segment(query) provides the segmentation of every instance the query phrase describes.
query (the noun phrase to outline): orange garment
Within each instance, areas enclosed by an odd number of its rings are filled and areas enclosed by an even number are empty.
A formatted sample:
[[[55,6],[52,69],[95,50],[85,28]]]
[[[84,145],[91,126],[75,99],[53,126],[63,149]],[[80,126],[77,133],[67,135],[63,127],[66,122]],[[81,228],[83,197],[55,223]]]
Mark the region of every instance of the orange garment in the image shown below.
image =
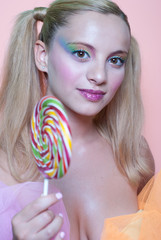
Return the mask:
[[[161,240],[161,171],[148,182],[139,195],[138,198],[139,211],[137,213],[128,215],[121,216],[105,219],[104,226],[101,238],[101,240]]]

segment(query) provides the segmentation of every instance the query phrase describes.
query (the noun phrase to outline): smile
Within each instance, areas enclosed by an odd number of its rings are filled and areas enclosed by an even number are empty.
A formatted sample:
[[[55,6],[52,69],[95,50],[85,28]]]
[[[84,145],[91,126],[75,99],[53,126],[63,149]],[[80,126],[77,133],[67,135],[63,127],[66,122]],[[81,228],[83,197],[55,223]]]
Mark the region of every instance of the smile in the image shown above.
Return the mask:
[[[85,89],[78,89],[81,95],[88,100],[92,102],[96,102],[102,99],[105,94],[105,92],[99,90]]]

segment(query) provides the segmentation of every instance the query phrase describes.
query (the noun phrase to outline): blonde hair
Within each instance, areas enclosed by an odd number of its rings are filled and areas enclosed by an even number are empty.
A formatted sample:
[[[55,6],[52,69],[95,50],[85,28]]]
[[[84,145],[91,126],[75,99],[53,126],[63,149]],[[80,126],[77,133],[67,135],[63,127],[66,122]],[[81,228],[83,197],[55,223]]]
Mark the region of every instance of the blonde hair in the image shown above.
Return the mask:
[[[93,11],[105,14],[115,14],[125,21],[130,30],[130,28],[127,17],[115,3],[107,0],[56,0],[50,5],[48,9],[44,8],[37,8],[33,10],[22,13],[17,20],[11,36],[11,41],[8,53],[6,68],[1,94],[0,105],[3,110],[3,120],[0,132],[0,146],[7,152],[8,158],[8,162],[11,173],[17,181],[33,180],[37,178],[38,174],[37,168],[32,158],[30,142],[30,120],[34,106],[43,94],[41,91],[41,77],[35,65],[34,56],[34,46],[37,34],[36,25],[37,20],[43,21],[43,26],[39,37],[49,49],[58,28],[68,24],[68,19],[71,15],[79,13],[82,11]],[[140,68],[140,57],[138,47],[135,39],[131,36],[131,45],[128,58],[126,65],[126,74],[123,83],[112,100],[105,109],[104,109],[95,117],[95,122],[101,134],[111,143],[118,168],[128,178],[130,182],[137,187],[143,178],[147,178],[151,173],[144,159],[141,159],[139,152],[142,126],[142,105],[139,86]]]
[[[154,169],[150,169],[148,161],[141,155],[141,148],[143,139],[141,135],[142,130],[143,118],[143,106],[141,97],[140,84],[140,75],[141,71],[140,54],[138,45],[134,37],[131,37],[131,44],[126,65],[125,77],[123,82],[113,99],[101,113],[99,113],[95,120],[97,126],[101,134],[111,143],[115,158],[118,168],[123,175],[127,176],[130,182],[133,186],[139,187],[140,183],[144,185],[147,181],[153,174]]]

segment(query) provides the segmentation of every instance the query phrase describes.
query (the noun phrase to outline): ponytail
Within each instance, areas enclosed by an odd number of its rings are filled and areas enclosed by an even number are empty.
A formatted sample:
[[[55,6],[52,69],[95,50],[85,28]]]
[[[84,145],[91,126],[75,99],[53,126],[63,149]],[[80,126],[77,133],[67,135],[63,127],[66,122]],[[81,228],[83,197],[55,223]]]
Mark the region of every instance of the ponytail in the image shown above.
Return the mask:
[[[36,9],[24,12],[18,16],[11,35],[7,58],[1,91],[0,100],[0,110],[2,110],[2,117],[3,117],[0,129],[0,147],[7,153],[8,159],[8,164],[12,175],[19,181],[21,181],[21,176],[20,171],[24,176],[28,168],[36,171],[34,166],[31,167],[34,161],[32,160],[30,146],[30,128],[29,124],[34,106],[40,98],[42,94],[40,85],[39,74],[34,61],[34,46],[38,36],[36,24],[37,20],[43,21],[45,16],[46,8],[36,8]],[[38,174],[32,172],[27,174],[30,179],[34,179]],[[30,156],[30,161],[28,160],[28,156]]]

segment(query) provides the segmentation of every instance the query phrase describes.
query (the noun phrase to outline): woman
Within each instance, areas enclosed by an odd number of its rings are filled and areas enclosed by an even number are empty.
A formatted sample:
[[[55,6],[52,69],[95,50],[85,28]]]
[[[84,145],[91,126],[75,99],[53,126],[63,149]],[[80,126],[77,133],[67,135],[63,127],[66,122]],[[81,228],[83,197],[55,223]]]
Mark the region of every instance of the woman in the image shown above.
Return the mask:
[[[63,199],[68,215],[70,223],[70,240],[81,239],[100,239],[105,218],[134,213],[138,211],[137,195],[154,173],[154,165],[153,158],[145,139],[141,137],[142,117],[142,105],[139,86],[140,63],[138,47],[136,41],[131,35],[130,27],[126,15],[112,2],[105,0],[98,1],[94,0],[81,1],[55,0],[48,9],[42,8],[37,8],[33,11],[28,11],[20,15],[13,32],[1,96],[1,105],[4,112],[1,133],[1,148],[6,156],[6,165],[11,183],[30,181],[38,181],[41,177],[34,164],[30,149],[29,124],[34,106],[43,95],[55,95],[64,105],[68,115],[73,139],[72,162],[69,172],[65,177],[53,184],[63,193]],[[32,203],[13,218],[13,233],[16,239],[21,239],[20,226],[26,226],[25,220],[30,208],[35,209]],[[26,229],[25,240],[31,238],[31,223]],[[55,233],[51,232],[46,239],[53,237]],[[44,22],[39,35],[40,22]],[[35,214],[32,218],[36,224]],[[35,229],[34,236],[39,233]]]

